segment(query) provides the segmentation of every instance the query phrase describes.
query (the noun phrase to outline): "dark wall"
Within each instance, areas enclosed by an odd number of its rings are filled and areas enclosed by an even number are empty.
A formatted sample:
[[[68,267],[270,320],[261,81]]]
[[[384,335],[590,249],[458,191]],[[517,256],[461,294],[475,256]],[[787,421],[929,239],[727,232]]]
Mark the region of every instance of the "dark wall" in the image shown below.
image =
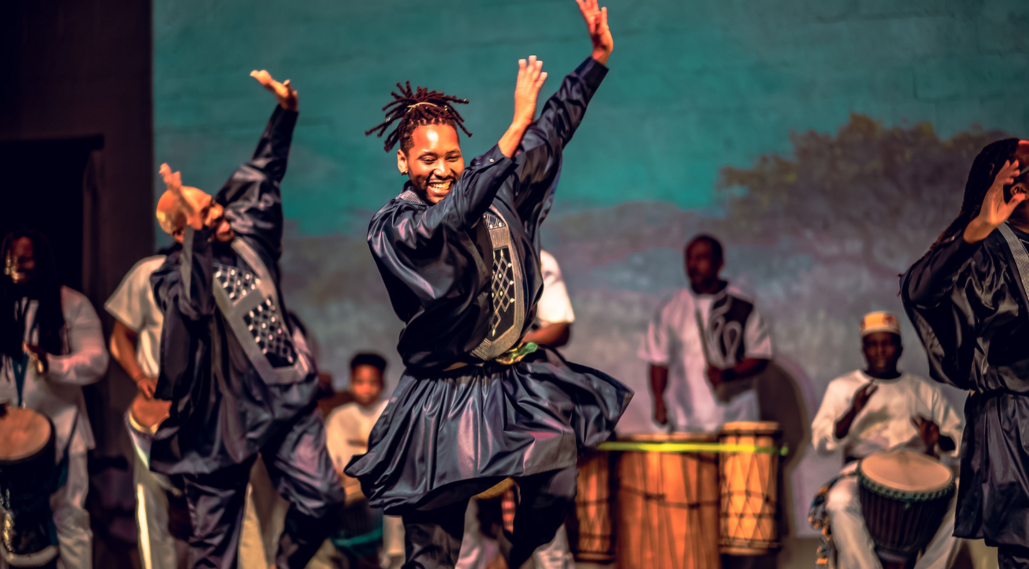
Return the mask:
[[[110,329],[110,320],[103,311],[102,304],[134,262],[153,252],[153,169],[151,70],[151,3],[126,0],[13,0],[4,4],[0,24],[0,141],[49,140],[101,136],[103,147],[94,166],[99,168],[94,212],[87,207],[85,224],[97,245],[84,252],[82,287]],[[92,389],[93,422],[98,431],[98,453],[115,454],[122,414],[135,390],[113,360],[108,377]],[[3,183],[4,193],[12,191],[48,192],[46,185],[13,189]],[[59,199],[50,207],[61,208]]]

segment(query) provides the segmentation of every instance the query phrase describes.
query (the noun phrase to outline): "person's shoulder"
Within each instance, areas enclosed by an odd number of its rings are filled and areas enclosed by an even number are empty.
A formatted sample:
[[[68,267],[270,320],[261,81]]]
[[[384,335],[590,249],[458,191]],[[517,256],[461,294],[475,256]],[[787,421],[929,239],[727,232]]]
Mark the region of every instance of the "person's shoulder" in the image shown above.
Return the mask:
[[[912,385],[917,389],[924,392],[938,394],[942,394],[942,391],[937,383],[929,380],[917,375],[909,373],[903,373],[902,379]]]
[[[859,386],[868,382],[869,380],[865,374],[859,370],[854,370],[830,381],[827,389],[839,389]]]
[[[132,278],[139,279],[149,279],[150,275],[161,267],[166,261],[166,255],[155,255],[144,258],[137,262],[128,273],[126,279]]]
[[[753,292],[748,289],[738,286],[732,283],[729,283],[726,288],[726,294],[737,300],[743,301],[752,305],[756,305],[757,301],[756,296]]]
[[[89,299],[82,293],[69,287],[62,285],[60,289],[62,308],[66,315],[78,313],[82,311],[95,312]]]
[[[62,285],[60,290],[62,302],[89,302],[87,297],[82,293],[67,286]]]

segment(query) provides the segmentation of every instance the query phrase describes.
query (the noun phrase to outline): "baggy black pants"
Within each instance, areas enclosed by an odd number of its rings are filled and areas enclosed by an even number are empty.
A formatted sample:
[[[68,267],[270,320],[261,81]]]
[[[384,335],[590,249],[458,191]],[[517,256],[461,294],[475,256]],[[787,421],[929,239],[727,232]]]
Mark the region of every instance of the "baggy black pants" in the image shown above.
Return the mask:
[[[292,427],[270,441],[260,450],[271,480],[278,492],[290,503],[276,560],[277,569],[303,569],[338,523],[338,513],[344,503],[344,493],[325,446],[325,432],[320,414],[313,413],[299,419]],[[185,490],[193,531],[190,541],[190,567],[197,569],[235,569],[244,511],[246,489],[255,455],[242,463],[207,474],[185,476]]]
[[[519,489],[520,499],[516,511],[513,534],[506,535],[500,540],[501,550],[510,569],[518,569],[529,559],[537,548],[550,542],[565,519],[567,513],[574,502],[576,491],[577,467],[516,478]],[[453,568],[458,560],[463,534],[465,512],[469,498],[467,496],[454,502],[428,510],[416,510],[402,514],[405,531],[406,562],[403,569],[422,569]]]

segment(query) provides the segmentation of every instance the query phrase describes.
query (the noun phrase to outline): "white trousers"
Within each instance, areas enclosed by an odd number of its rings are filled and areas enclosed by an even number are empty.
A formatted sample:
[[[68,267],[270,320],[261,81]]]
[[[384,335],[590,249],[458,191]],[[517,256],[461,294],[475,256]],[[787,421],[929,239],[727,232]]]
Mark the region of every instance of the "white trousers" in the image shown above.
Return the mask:
[[[169,507],[167,492],[179,492],[164,475],[149,470],[149,455],[152,436],[133,424],[126,412],[126,424],[134,452],[133,477],[136,502],[136,518],[140,558],[142,569],[175,569],[186,562],[176,550],[176,541],[168,531],[169,517]]]
[[[484,569],[489,562],[501,554],[496,540],[489,538],[481,532],[478,513],[478,499],[472,497],[466,510],[464,534],[458,561],[454,569]],[[570,551],[565,527],[562,523],[555,536],[548,544],[537,548],[533,555],[533,561],[538,569],[575,569],[574,557]]]
[[[848,476],[837,481],[828,494],[826,508],[829,513],[832,535],[837,551],[837,569],[881,569],[881,564],[874,550],[874,544],[865,524],[861,509],[859,494],[859,483],[856,476]],[[915,569],[946,569],[951,565],[956,549],[957,539],[953,535],[955,508],[955,503],[953,498],[949,508],[938,530],[922,555],[915,565]]]
[[[57,564],[58,569],[92,569],[92,535],[89,515],[84,506],[89,484],[86,453],[69,455],[67,482],[50,497],[50,505],[57,534],[60,557]]]

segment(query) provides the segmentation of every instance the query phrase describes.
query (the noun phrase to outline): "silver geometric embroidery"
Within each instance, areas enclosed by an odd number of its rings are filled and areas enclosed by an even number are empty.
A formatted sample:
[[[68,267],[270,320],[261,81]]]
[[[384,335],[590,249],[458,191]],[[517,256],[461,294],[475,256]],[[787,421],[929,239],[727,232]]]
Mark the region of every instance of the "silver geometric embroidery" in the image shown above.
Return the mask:
[[[510,250],[507,246],[494,249],[493,269],[491,291],[493,312],[490,323],[490,336],[497,336],[497,329],[507,312],[512,309],[515,302],[515,288],[514,272],[510,257]]]
[[[505,221],[500,217],[496,215],[491,212],[487,211],[484,215],[484,220],[486,224],[486,228],[489,230],[506,227]]]
[[[275,367],[281,367],[292,364],[296,358],[296,352],[282,318],[274,302],[270,298],[243,316],[244,321],[258,346]]]
[[[259,280],[254,274],[244,269],[224,265],[215,263],[215,277],[220,286],[226,291],[230,300],[235,302],[245,297],[258,286]]]

